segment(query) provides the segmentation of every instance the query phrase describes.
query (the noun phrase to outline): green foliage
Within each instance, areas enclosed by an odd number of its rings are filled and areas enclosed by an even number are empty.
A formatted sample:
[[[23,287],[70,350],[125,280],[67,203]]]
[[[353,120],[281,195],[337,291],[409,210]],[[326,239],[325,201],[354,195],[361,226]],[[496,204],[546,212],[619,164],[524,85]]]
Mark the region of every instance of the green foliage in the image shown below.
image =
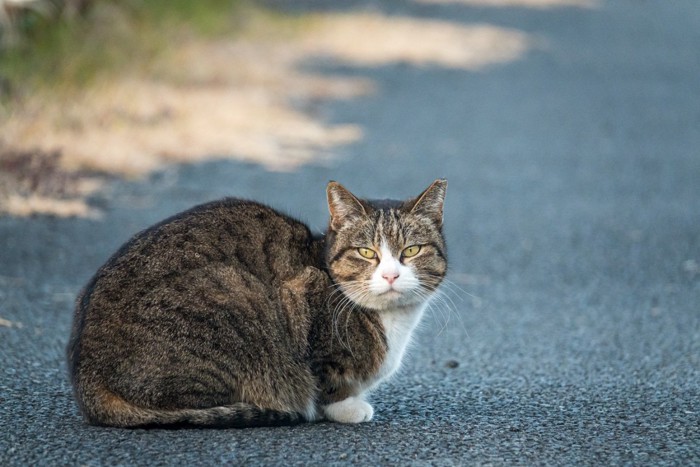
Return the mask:
[[[78,89],[103,76],[150,68],[160,54],[188,37],[213,37],[236,34],[242,30],[251,7],[250,3],[243,0],[95,0],[83,17],[68,19],[60,16],[48,17],[29,11],[22,16],[19,28],[23,40],[19,45],[0,50],[0,81],[3,85],[0,93],[7,101],[7,89],[14,95],[31,92],[39,87],[55,91],[62,89]]]
[[[237,15],[241,13],[244,6],[242,1],[238,0],[123,0],[121,3],[129,8],[141,21],[149,24],[160,23],[164,26],[173,27],[186,25],[199,34],[212,36],[230,33],[239,23]]]

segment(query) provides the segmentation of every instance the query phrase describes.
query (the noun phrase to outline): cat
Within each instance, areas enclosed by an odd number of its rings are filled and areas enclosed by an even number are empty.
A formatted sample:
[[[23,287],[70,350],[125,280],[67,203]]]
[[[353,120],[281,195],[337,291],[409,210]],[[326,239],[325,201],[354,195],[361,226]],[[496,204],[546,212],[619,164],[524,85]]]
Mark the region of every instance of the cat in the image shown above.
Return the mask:
[[[234,427],[288,425],[325,419],[346,424],[372,420],[374,409],[366,400],[366,394],[397,371],[412,334],[429,300],[443,280],[447,269],[446,248],[442,230],[446,180],[438,179],[415,199],[371,201],[358,198],[337,182],[329,182],[326,192],[331,221],[325,235],[313,235],[305,224],[257,202],[230,198],[197,206],[138,233],[122,247],[96,272],[78,297],[67,355],[69,371],[79,409],[88,424],[119,427],[184,426]]]

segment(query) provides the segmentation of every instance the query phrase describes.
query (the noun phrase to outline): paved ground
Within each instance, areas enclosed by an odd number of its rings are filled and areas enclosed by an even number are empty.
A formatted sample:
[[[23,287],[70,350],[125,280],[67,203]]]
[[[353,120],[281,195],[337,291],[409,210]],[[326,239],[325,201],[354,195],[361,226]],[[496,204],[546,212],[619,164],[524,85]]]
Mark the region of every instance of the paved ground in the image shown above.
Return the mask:
[[[374,4],[383,11],[470,23],[484,22],[536,34],[550,44],[518,61],[477,73],[397,65],[340,71],[368,75],[381,86],[376,96],[321,107],[329,121],[361,123],[367,132],[364,141],[341,151],[335,162],[289,174],[270,174],[255,166],[225,162],[174,168],[144,183],[118,184],[96,201],[107,213],[102,220],[0,219],[0,317],[23,326],[0,326],[0,465],[265,463],[270,464],[577,464],[700,464],[700,4],[696,1],[617,1],[591,10],[468,7],[456,5]],[[87,427],[79,418],[66,381],[63,351],[69,331],[72,301],[78,289],[115,248],[133,232],[194,203],[230,194],[265,200],[321,227],[325,224],[324,184],[333,177],[363,195],[411,196],[439,175],[450,179],[446,220],[455,289],[450,317],[439,310],[429,317],[401,376],[374,394],[376,420],[358,427],[324,423],[290,428],[238,430],[116,430]]]

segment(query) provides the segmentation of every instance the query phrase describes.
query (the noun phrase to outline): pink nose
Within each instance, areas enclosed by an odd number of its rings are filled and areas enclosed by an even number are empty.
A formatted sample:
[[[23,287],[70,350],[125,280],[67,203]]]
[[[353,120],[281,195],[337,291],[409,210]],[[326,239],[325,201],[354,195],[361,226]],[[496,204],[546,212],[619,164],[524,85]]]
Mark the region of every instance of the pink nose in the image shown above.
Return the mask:
[[[390,273],[386,273],[382,274],[382,276],[390,285],[399,277],[399,273],[397,272],[388,272]]]

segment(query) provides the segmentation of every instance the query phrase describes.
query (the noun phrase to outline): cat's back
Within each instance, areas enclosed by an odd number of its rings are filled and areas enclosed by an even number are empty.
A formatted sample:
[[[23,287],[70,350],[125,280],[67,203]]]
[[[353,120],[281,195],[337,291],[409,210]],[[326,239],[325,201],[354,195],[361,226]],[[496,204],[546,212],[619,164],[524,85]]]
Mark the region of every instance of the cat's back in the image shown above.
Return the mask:
[[[293,275],[293,271],[312,260],[308,250],[313,237],[306,225],[265,205],[251,201],[233,198],[226,198],[195,207],[171,217],[137,234],[120,248],[98,271],[86,290],[98,285],[106,286],[112,278],[133,279],[135,284],[142,283],[147,278],[159,280],[164,276],[169,276],[210,266],[214,264],[232,264],[262,279],[277,280]]]
[[[179,308],[191,308],[203,305],[214,306],[236,297],[236,291],[244,289],[247,297],[264,299],[283,282],[308,266],[316,266],[319,260],[317,252],[312,251],[313,236],[306,225],[263,204],[246,200],[227,198],[198,206],[167,219],[137,234],[120,248],[94,275],[83,290],[78,300],[72,336],[68,349],[69,361],[73,361],[82,342],[93,334],[103,340],[106,332],[136,321],[165,316],[172,321]],[[220,290],[220,297],[213,295]]]

